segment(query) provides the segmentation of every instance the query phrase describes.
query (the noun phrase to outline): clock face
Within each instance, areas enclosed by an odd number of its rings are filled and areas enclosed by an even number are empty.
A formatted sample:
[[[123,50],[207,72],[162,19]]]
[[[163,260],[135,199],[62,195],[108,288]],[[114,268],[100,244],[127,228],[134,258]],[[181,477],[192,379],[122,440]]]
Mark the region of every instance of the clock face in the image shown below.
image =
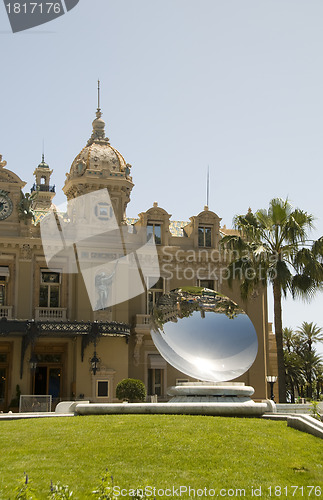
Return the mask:
[[[3,220],[10,216],[12,212],[13,208],[12,202],[11,202],[10,198],[2,194],[0,194],[0,220]]]

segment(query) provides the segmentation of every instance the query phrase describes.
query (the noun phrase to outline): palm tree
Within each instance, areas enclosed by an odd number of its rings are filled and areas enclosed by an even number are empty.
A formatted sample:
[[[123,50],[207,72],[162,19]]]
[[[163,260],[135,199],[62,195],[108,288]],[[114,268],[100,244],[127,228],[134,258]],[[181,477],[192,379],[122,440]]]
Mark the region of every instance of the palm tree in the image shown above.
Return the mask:
[[[283,344],[288,353],[291,353],[295,348],[295,343],[296,337],[294,332],[292,328],[285,327],[283,330]]]
[[[321,362],[320,357],[316,355],[315,351],[313,348],[313,344],[318,342],[323,341],[322,329],[312,322],[311,323],[303,322],[300,328],[296,332],[300,340],[301,344],[303,344],[303,353],[304,373],[306,377],[307,383],[307,397],[312,398],[312,383],[313,377],[316,378],[317,370],[319,367]]]
[[[302,357],[302,369],[306,382],[306,398],[312,398],[313,384],[313,380],[315,380],[318,373],[322,367],[322,357],[314,352],[309,350],[304,350]]]
[[[300,388],[305,382],[302,370],[302,360],[299,355],[295,352],[289,352],[285,349],[284,356],[284,363],[285,363],[287,391],[290,395],[291,403],[295,403],[295,389],[299,397],[300,395]]]
[[[300,387],[304,386],[305,380],[302,369],[302,359],[300,355],[301,345],[299,336],[294,332],[292,328],[285,327],[283,330],[284,362],[286,377],[287,391],[290,395],[291,399],[291,403],[295,403],[295,388],[297,391],[297,395],[300,396]]]
[[[313,324],[313,322],[309,323],[304,321],[301,326],[297,331],[296,329],[296,334],[298,334],[301,341],[305,344],[307,344],[309,351],[312,351],[312,347],[313,343],[315,343],[323,341],[323,337],[322,328],[318,327],[317,324]]]
[[[316,241],[308,240],[308,233],[313,227],[313,216],[299,209],[293,209],[288,201],[277,198],[270,201],[268,210],[262,209],[253,214],[250,208],[246,215],[239,215],[234,218],[234,224],[241,234],[226,236],[221,241],[221,245],[230,250],[234,250],[234,257],[229,266],[229,284],[236,278],[241,280],[240,290],[242,298],[246,299],[258,286],[272,285],[274,300],[274,320],[277,349],[279,396],[279,402],[286,402],[286,387],[283,346],[282,309],[282,295],[286,296],[289,291],[293,297],[298,295],[304,298],[310,298],[318,288],[322,287],[323,281],[323,237]]]

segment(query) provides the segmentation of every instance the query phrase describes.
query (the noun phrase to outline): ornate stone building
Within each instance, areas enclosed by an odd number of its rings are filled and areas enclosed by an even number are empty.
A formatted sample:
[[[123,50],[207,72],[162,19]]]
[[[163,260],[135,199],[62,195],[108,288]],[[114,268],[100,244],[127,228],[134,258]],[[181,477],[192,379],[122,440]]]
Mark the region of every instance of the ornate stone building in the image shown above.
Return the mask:
[[[167,399],[166,388],[180,380],[190,380],[187,376],[170,367],[159,354],[150,338],[149,313],[160,295],[175,288],[191,285],[211,288],[229,296],[242,306],[254,324],[258,337],[258,354],[252,366],[239,380],[255,387],[255,399],[267,398],[266,376],[269,357],[268,350],[267,303],[265,291],[257,293],[248,303],[241,303],[238,287],[230,289],[224,278],[225,262],[219,262],[218,244],[223,235],[230,233],[225,227],[221,228],[219,216],[206,207],[197,215],[190,217],[190,222],[173,222],[168,212],[154,203],[151,208],[134,219],[127,218],[126,210],[134,184],[131,175],[131,167],[105,136],[105,124],[98,108],[89,141],[72,163],[63,188],[67,201],[102,188],[108,189],[118,224],[139,233],[140,228],[147,236],[154,234],[161,272],[161,277],[146,277],[145,292],[127,301],[96,311],[92,309],[81,272],[65,273],[63,265],[53,269],[48,269],[43,249],[40,231],[40,222],[51,207],[56,188],[50,184],[52,172],[43,159],[34,172],[35,182],[30,195],[21,195],[25,183],[0,159],[0,410],[6,410],[15,396],[17,384],[22,394],[52,394],[54,401],[84,398],[101,402],[116,401],[115,390],[117,382],[127,377],[139,378],[144,381],[149,396],[157,394],[160,400]]]

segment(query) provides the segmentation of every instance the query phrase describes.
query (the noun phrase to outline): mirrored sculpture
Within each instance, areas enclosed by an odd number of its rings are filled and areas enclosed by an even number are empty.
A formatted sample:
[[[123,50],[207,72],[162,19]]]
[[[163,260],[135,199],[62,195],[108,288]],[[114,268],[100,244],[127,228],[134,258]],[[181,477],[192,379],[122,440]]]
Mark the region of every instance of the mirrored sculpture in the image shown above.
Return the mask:
[[[257,335],[254,327],[249,317],[237,304],[227,297],[208,289],[197,287],[182,287],[162,296],[159,300],[152,313],[151,324],[151,336],[158,350],[167,362],[183,373],[202,381],[219,382],[228,381],[240,376],[248,370],[256,358],[258,347]]]

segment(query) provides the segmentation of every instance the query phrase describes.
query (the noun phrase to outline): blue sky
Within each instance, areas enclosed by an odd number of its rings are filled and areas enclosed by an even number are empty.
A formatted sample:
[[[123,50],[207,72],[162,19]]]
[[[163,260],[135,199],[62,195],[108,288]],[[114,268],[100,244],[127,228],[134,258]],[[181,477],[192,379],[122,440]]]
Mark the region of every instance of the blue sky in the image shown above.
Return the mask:
[[[101,105],[110,141],[133,166],[132,173],[135,184],[127,214],[134,217],[157,202],[177,220],[187,220],[201,211],[206,202],[206,170],[210,166],[210,209],[217,213],[229,228],[235,214],[267,207],[271,197],[289,197],[292,204],[316,215],[316,231],[311,235],[316,238],[322,235],[323,89],[323,3],[319,0],[199,0],[80,0],[79,4],[63,17],[37,28],[16,34],[11,33],[4,5],[0,4],[1,116],[0,153],[14,171],[32,186],[33,171],[40,161],[44,138],[46,160],[54,170],[52,180],[57,188],[56,204],[65,201],[60,189],[73,160],[91,135],[91,123],[95,115],[97,78],[101,79]],[[289,301],[284,305],[284,326],[296,327],[303,321],[313,321],[322,326],[322,293],[311,305]]]

